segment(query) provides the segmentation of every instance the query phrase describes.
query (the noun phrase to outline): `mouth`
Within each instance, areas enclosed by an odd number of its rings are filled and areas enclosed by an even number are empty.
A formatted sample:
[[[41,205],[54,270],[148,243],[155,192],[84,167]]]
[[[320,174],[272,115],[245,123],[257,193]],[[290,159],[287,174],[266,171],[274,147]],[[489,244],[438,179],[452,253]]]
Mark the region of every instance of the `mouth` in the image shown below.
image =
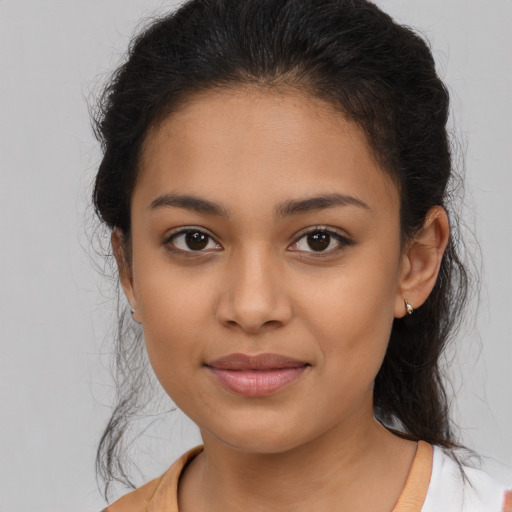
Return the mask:
[[[251,397],[265,396],[273,394],[292,384],[299,379],[306,369],[311,366],[309,363],[277,354],[262,354],[253,356],[244,354],[231,354],[204,365],[218,382],[226,388],[238,394]]]

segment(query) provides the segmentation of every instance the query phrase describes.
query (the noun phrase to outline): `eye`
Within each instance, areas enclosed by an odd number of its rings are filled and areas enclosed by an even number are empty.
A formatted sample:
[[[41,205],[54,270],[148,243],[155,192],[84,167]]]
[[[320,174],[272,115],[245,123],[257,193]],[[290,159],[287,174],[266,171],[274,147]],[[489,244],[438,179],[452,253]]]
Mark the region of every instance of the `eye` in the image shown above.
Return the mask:
[[[310,231],[299,238],[290,248],[290,250],[297,251],[319,253],[330,253],[352,244],[352,241],[334,231],[326,229],[316,229]]]
[[[221,246],[210,236],[204,232],[198,229],[187,229],[174,234],[167,238],[165,244],[172,247],[174,249],[185,252],[202,252],[221,249]]]

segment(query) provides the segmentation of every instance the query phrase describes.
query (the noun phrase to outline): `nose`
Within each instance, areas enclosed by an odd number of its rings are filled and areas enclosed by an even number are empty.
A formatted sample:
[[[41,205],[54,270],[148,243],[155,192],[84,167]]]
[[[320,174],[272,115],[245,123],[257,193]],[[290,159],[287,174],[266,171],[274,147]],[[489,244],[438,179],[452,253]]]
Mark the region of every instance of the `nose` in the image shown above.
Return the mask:
[[[234,255],[227,266],[223,281],[222,288],[216,311],[217,319],[225,326],[232,329],[239,329],[250,334],[256,334],[281,327],[288,323],[292,316],[292,306],[289,298],[283,287],[282,269],[273,260],[272,256],[263,250],[248,250],[242,254]]]

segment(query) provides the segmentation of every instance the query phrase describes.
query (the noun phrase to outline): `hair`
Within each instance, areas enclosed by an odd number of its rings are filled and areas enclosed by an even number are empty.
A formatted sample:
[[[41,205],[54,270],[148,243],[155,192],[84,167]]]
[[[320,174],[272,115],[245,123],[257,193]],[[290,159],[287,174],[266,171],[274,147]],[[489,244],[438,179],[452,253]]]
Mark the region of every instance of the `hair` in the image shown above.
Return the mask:
[[[130,199],[136,183],[144,144],[147,134],[194,94],[216,88],[291,87],[325,101],[362,128],[380,167],[394,179],[401,196],[400,210],[402,241],[407,241],[419,233],[430,208],[440,205],[450,212],[450,186],[453,176],[450,142],[446,127],[449,111],[449,94],[436,72],[434,60],[426,42],[412,30],[399,24],[367,0],[190,0],[174,12],[151,23],[132,40],[125,63],[117,69],[104,90],[94,114],[95,132],[104,152],[94,185],[93,200],[97,214],[110,230],[117,229],[130,244]],[[468,287],[468,274],[457,253],[456,219],[451,215],[452,232],[434,289],[424,304],[411,315],[394,321],[386,355],[374,384],[374,401],[376,418],[405,437],[451,448],[458,446],[452,428],[440,360],[444,348],[460,321]],[[136,365],[140,354],[141,336],[135,343],[126,328],[126,315],[121,313],[117,348],[118,380],[118,402],[97,450],[97,471],[106,483],[105,496],[112,479],[131,484],[123,468],[121,442],[132,412],[137,409],[137,384],[130,380],[129,364]]]

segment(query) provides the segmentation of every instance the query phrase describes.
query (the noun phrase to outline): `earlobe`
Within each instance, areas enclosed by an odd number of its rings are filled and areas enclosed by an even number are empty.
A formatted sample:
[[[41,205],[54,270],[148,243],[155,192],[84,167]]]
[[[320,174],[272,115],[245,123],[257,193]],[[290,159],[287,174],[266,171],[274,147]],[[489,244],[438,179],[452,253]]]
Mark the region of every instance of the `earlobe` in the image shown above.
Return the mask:
[[[133,287],[133,280],[131,267],[127,253],[123,233],[117,228],[113,230],[111,237],[111,241],[114,257],[115,257],[118,269],[120,282],[132,310],[132,316],[135,321],[139,322],[137,315],[137,302],[135,298]]]
[[[449,241],[450,231],[448,217],[445,210],[440,205],[430,209],[426,216],[423,228],[407,245],[404,251],[402,263],[399,288],[395,303],[395,318],[401,318],[410,312],[407,303],[413,310],[419,307],[425,302],[435,285],[439,272],[443,256]]]

